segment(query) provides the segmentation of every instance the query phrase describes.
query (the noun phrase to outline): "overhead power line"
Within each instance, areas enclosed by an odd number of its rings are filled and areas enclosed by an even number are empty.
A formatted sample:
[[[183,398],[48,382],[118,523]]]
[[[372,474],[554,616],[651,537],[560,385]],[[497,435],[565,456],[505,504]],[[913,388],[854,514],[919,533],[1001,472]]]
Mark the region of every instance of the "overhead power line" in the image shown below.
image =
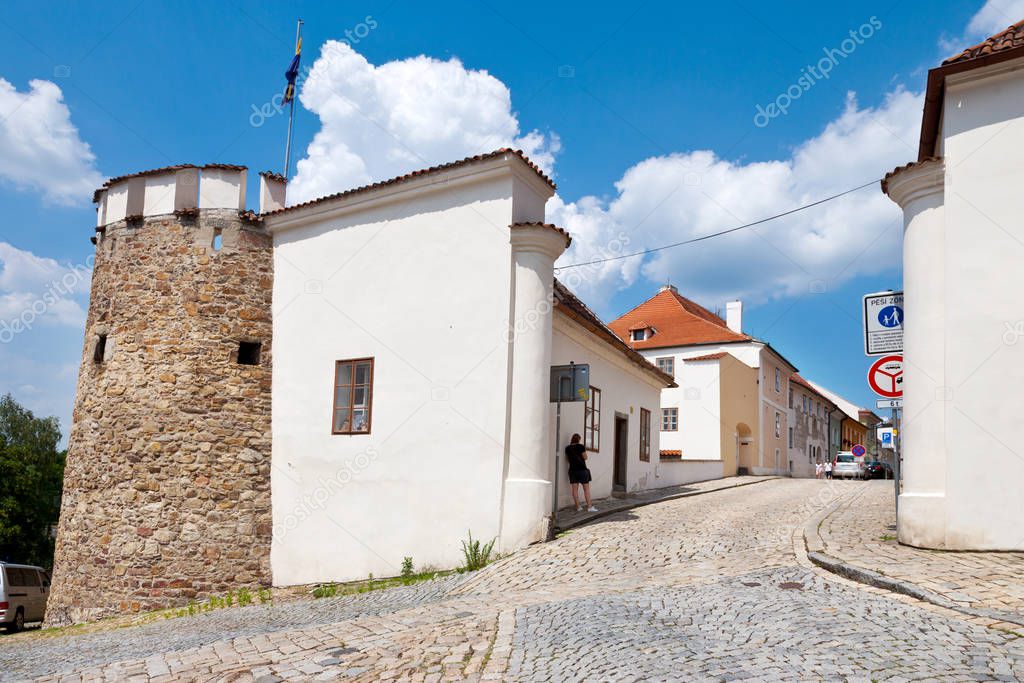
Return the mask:
[[[877,185],[881,180],[875,180],[847,190],[789,210],[752,222],[721,231],[671,244],[652,248],[632,253],[603,258],[564,266],[557,266],[554,270],[559,271],[565,269],[592,265],[644,255],[714,238],[758,225],[790,215],[839,198],[870,186]]]

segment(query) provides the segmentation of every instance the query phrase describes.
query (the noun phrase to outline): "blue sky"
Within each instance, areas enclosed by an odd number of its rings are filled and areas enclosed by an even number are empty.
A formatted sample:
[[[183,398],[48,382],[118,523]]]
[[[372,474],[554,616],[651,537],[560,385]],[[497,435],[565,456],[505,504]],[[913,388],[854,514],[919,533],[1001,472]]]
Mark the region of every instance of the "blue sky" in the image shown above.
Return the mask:
[[[611,236],[627,234],[630,252],[732,227],[877,178],[885,169],[914,157],[925,71],[951,53],[1022,17],[1020,1],[960,2],[790,3],[776,6],[728,1],[719,3],[342,3],[74,2],[58,12],[43,2],[10,2],[0,20],[0,198],[7,209],[0,230],[0,318],[9,321],[42,296],[54,279],[88,258],[94,218],[90,189],[104,177],[175,163],[225,162],[281,171],[286,118],[253,116],[281,90],[298,16],[305,20],[303,66],[321,62],[303,86],[295,140],[298,193],[346,186],[509,144],[522,144],[552,172],[560,188],[548,216],[572,230],[578,244],[561,265],[605,254]],[[898,211],[873,186],[839,202],[695,248],[683,247],[656,258],[630,259],[589,272],[577,289],[593,308],[608,320],[651,295],[665,278],[711,309],[742,297],[747,331],[767,339],[809,377],[861,404],[874,403],[863,376],[870,362],[862,355],[858,300],[863,293],[900,287]],[[71,293],[33,319],[31,329],[0,342],[0,390],[68,425],[81,347],[87,284],[77,283]],[[775,102],[830,50],[841,50],[853,30],[861,39],[764,127],[755,124],[756,107]],[[356,161],[341,169],[325,164],[346,150]],[[338,113],[338,102],[354,103],[359,112]],[[332,53],[323,47],[347,38],[350,44]]]

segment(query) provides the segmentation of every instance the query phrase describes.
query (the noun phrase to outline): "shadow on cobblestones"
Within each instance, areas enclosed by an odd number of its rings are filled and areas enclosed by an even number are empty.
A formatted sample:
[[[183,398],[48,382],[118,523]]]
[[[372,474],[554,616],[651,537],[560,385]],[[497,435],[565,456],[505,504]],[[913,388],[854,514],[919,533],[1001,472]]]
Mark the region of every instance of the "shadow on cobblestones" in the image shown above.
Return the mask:
[[[469,576],[456,574],[420,584],[334,598],[295,601],[277,605],[258,605],[220,610],[188,617],[181,617],[130,628],[97,633],[70,635],[58,639],[0,642],[0,679],[35,677],[84,668],[107,662],[147,657],[151,654],[199,647],[217,641],[308,626],[333,623],[365,616],[385,614],[442,600]]]

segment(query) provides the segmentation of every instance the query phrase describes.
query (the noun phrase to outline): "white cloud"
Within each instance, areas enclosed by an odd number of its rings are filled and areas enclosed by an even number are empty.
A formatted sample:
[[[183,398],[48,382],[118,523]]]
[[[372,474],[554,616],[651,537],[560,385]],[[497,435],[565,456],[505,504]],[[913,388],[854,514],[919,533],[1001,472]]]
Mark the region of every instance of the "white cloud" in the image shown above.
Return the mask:
[[[88,295],[91,273],[88,265],[66,266],[51,258],[42,257],[0,241],[0,343],[7,343],[15,336],[31,330],[38,324],[53,324],[80,327],[84,325],[86,314],[82,303]]]
[[[617,253],[629,253],[694,238],[776,214],[882,177],[884,173],[916,156],[921,106],[921,96],[897,88],[877,108],[860,108],[850,93],[844,111],[819,134],[796,147],[787,159],[748,163],[726,160],[705,149],[648,158],[629,168],[616,184],[616,195],[608,200],[589,197],[567,204],[557,197],[548,205],[548,219],[568,229],[575,240],[558,265],[583,262]],[[670,280],[686,294],[712,306],[736,297],[755,301],[816,291],[855,276],[894,269],[901,260],[901,212],[875,185],[842,198],[748,230],[646,256],[615,261],[577,271],[562,270],[559,275],[584,296],[597,300],[644,277],[653,284]],[[629,241],[619,249],[620,235]]]
[[[444,61],[422,56],[374,65],[343,42],[327,41],[301,88],[300,102],[319,117],[322,125],[296,167],[297,173],[289,185],[288,203],[294,203],[392,177],[417,169],[509,146],[522,148],[533,161],[550,171],[559,148],[558,136],[532,131],[522,134],[508,87],[486,71],[468,69],[456,58]]]
[[[1024,0],[987,0],[984,5],[971,19],[967,28],[967,35],[979,38],[984,38],[999,32],[1011,25],[1024,19]]]
[[[102,182],[102,177],[95,167],[95,157],[88,145],[80,139],[77,128],[71,123],[70,112],[63,101],[61,89],[54,83],[43,80],[31,80],[29,92],[20,92],[9,82],[0,77],[0,159],[0,178],[20,189],[40,191],[48,201],[63,204],[79,204],[88,202],[94,189]]]

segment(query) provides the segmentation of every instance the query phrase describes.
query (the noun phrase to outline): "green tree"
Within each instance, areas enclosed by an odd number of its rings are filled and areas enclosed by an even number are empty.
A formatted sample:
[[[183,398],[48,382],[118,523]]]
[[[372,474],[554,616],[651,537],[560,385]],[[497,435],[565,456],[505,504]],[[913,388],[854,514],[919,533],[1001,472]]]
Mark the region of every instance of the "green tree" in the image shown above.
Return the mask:
[[[65,452],[57,450],[61,435],[58,419],[54,417],[39,418],[19,404],[8,394],[0,399],[0,559],[20,563],[36,564],[48,568],[52,566],[54,541],[51,530],[57,523],[62,486]]]

